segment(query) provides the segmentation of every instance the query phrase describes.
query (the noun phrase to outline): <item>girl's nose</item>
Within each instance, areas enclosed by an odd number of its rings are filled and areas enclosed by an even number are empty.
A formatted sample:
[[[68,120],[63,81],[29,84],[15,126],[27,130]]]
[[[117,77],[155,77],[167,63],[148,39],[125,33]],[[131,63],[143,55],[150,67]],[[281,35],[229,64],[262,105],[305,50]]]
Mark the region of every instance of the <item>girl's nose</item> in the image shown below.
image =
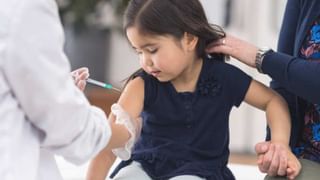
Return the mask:
[[[142,59],[144,60],[142,60],[144,65],[147,66],[152,66],[153,64],[152,60],[151,59],[148,55],[143,55]]]

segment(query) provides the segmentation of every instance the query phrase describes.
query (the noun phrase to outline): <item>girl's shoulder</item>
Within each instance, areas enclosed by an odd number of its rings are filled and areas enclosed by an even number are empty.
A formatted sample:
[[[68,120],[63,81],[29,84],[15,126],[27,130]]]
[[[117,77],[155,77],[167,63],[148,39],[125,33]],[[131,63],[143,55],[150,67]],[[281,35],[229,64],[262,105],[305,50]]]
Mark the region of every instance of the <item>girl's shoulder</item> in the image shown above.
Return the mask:
[[[220,87],[220,89],[222,89],[224,96],[227,100],[233,104],[231,105],[239,106],[243,99],[251,82],[252,78],[240,69],[237,67],[233,65],[223,61],[219,61],[212,59],[208,59],[206,63],[207,67],[206,73],[207,77],[213,77],[208,79],[214,79],[210,81],[215,81]],[[217,85],[212,85],[208,87],[217,87]]]
[[[212,58],[207,58],[205,61],[205,65],[207,70],[205,71],[209,72],[209,73],[219,77],[220,75],[223,79],[226,76],[241,74],[247,74],[239,68],[232,64],[226,62],[220,59]]]
[[[154,101],[158,95],[159,89],[159,88],[161,85],[161,84],[156,78],[149,74],[144,71],[138,72],[136,77],[140,79],[143,83],[144,89],[143,87],[144,95],[144,106],[147,107],[154,102]]]
[[[128,93],[144,92],[144,90],[145,82],[143,78],[139,76],[137,76],[135,77],[128,81],[128,82],[125,86],[123,93],[126,93],[130,92]]]
[[[138,77],[142,79],[144,81],[145,89],[146,90],[154,88],[157,86],[158,86],[159,82],[156,78],[149,74],[144,71],[140,71],[142,72],[137,73],[136,77]]]

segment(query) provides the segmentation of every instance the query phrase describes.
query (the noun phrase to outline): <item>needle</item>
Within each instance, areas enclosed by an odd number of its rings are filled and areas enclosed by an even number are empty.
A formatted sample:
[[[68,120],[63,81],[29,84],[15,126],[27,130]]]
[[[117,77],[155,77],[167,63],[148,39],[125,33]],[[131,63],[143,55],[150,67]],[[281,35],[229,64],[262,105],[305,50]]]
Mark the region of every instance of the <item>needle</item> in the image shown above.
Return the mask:
[[[117,91],[117,92],[121,92],[121,90],[112,86],[113,85],[105,83],[92,79],[88,78],[86,81],[91,84],[107,89],[111,89]]]

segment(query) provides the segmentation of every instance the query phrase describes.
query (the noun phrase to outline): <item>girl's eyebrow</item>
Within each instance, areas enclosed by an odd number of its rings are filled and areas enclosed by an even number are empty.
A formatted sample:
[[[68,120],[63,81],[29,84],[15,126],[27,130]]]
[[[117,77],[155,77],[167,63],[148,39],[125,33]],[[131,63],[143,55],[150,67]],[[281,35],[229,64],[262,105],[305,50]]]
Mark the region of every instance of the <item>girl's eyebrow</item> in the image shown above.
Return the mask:
[[[143,49],[149,46],[154,46],[156,44],[152,43],[148,43],[143,45],[139,48],[142,49]],[[136,47],[132,46],[133,49],[138,49]]]

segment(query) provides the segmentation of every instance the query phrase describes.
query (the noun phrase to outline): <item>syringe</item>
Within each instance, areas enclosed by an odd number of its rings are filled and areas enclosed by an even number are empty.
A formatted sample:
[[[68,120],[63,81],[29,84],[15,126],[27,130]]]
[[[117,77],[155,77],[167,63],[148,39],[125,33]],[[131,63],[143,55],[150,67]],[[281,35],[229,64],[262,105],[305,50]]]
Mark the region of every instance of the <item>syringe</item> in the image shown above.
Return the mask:
[[[112,86],[113,85],[105,83],[92,79],[89,78],[85,81],[87,82],[94,85],[107,89],[111,89],[116,91],[121,92],[121,90]]]

